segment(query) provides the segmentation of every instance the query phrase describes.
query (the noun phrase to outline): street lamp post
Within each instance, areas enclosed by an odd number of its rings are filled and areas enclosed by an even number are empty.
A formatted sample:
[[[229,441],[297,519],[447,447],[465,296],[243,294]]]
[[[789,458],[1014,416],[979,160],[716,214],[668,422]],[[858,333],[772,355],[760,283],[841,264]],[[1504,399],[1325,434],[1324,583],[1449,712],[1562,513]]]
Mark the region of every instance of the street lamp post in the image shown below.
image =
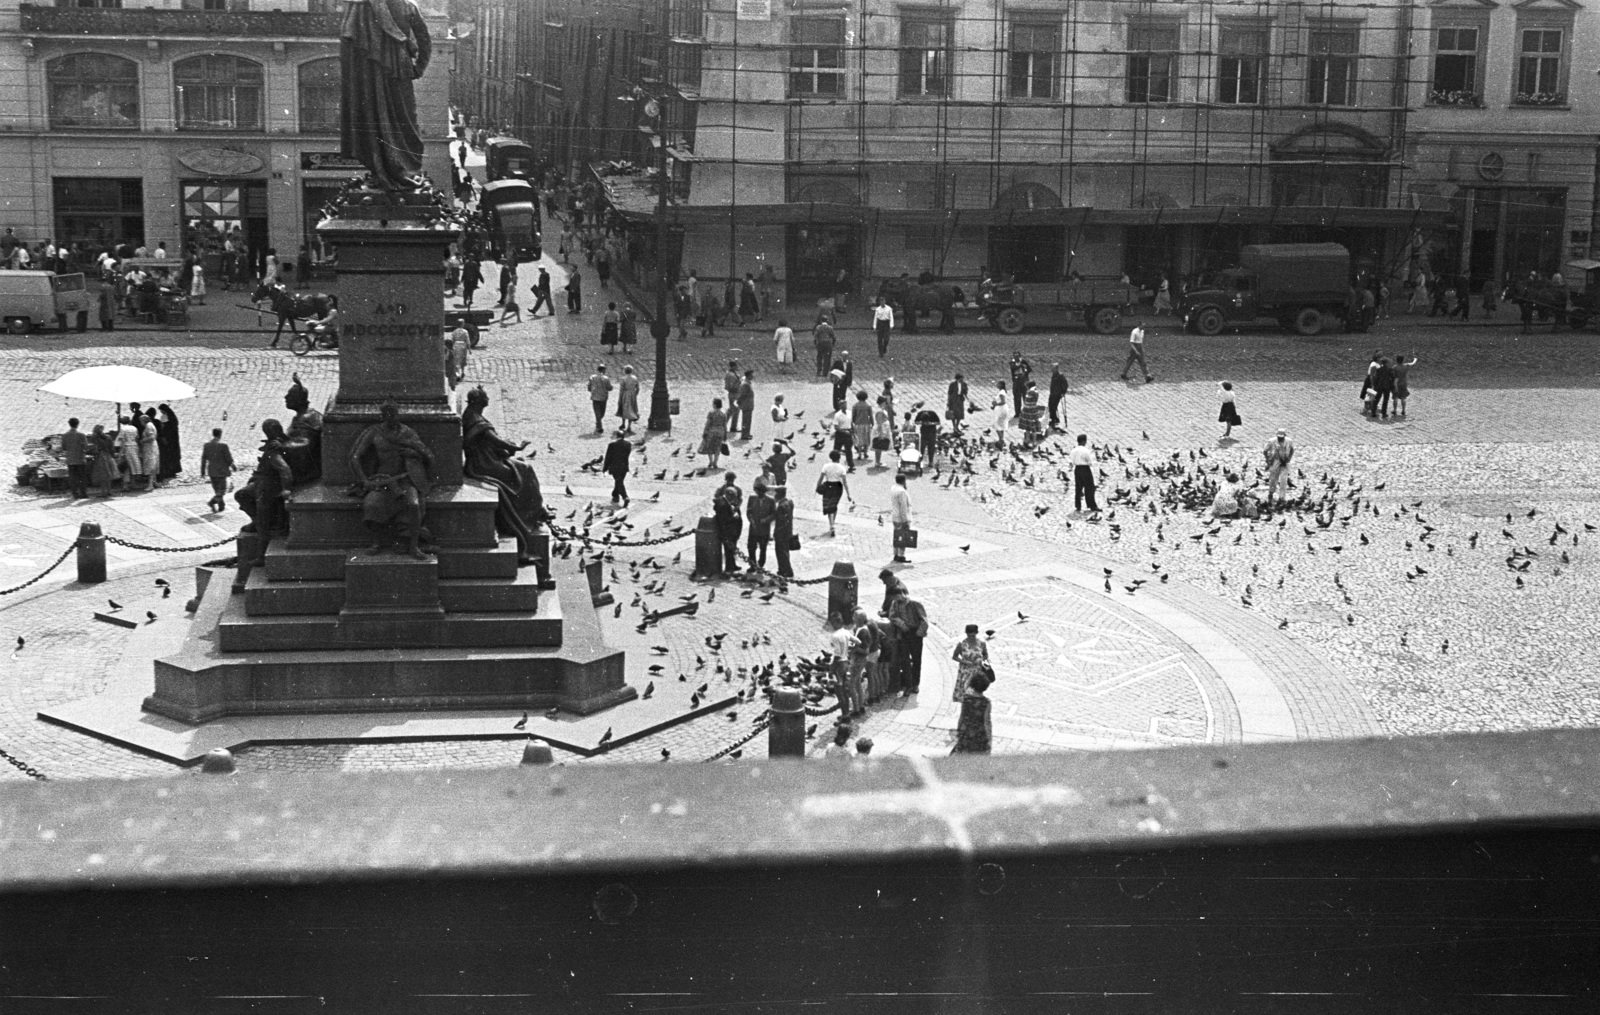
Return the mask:
[[[670,182],[666,136],[662,128],[659,105],[655,139],[660,151],[656,221],[656,306],[650,329],[655,342],[655,374],[647,431],[670,432],[669,395],[666,376],[667,342],[672,327],[668,318],[668,290],[671,283],[667,276],[667,192]]]

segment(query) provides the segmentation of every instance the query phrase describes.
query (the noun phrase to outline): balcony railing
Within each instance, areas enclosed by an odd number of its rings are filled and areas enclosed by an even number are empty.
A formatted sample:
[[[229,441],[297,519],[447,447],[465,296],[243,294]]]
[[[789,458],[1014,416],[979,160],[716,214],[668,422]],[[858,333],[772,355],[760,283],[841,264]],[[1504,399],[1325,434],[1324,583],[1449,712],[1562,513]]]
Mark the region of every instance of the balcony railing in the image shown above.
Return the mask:
[[[140,38],[168,36],[338,39],[342,15],[288,11],[215,11],[193,10],[59,8],[51,6],[23,5],[21,9],[21,31],[26,34],[82,37],[87,36]]]

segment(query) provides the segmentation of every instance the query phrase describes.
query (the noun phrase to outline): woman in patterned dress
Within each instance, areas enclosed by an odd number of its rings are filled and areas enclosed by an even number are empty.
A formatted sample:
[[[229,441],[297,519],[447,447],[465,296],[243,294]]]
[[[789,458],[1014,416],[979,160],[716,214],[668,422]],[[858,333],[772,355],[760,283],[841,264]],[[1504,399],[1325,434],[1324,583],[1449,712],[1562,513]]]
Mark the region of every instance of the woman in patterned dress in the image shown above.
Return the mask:
[[[727,439],[727,416],[723,410],[722,398],[713,398],[712,407],[707,416],[698,453],[708,455],[708,471],[717,470],[719,457],[722,453],[722,448]]]
[[[955,646],[952,658],[958,665],[958,670],[951,701],[961,702],[973,677],[988,665],[987,645],[978,638],[978,624],[968,624],[965,629],[966,637]]]
[[[951,754],[970,753],[991,753],[992,740],[991,703],[983,694],[992,682],[991,671],[986,669],[974,675],[962,703],[956,731],[956,743]]]

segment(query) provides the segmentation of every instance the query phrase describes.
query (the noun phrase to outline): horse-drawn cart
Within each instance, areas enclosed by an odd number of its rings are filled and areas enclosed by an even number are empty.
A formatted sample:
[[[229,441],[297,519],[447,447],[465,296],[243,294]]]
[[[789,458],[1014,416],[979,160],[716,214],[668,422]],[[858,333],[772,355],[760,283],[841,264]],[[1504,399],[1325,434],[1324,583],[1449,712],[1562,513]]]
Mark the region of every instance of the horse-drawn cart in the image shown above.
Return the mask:
[[[1111,334],[1119,329],[1123,313],[1143,300],[1144,292],[1139,287],[1120,281],[1077,280],[1068,282],[1036,284],[987,283],[979,290],[980,311],[994,328],[1006,334],[1016,334],[1022,331],[1029,315],[1038,313],[1061,312],[1080,317],[1086,325],[1101,334]]]

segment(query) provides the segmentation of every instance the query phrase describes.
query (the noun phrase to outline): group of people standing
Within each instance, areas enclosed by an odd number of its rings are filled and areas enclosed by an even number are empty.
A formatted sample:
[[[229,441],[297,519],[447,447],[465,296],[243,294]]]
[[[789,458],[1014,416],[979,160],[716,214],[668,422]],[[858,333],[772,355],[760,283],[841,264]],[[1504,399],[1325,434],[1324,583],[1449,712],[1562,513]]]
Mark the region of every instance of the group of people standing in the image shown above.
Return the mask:
[[[923,604],[913,598],[904,582],[892,571],[884,569],[879,576],[885,587],[884,599],[876,617],[869,617],[866,609],[858,606],[850,618],[834,617],[836,626],[830,637],[832,671],[840,704],[840,723],[865,714],[867,706],[889,697],[910,697],[920,692],[923,645],[928,632],[928,614]]]
[[[104,425],[96,424],[88,434],[80,431],[80,420],[75,417],[68,420],[68,429],[60,438],[61,455],[66,464],[69,489],[75,499],[87,498],[92,485],[99,497],[110,497],[112,484],[120,478],[127,492],[150,490],[182,473],[181,446],[178,417],[168,404],[146,409],[138,403],[130,403],[128,414],[120,416],[114,432],[108,432]]]

